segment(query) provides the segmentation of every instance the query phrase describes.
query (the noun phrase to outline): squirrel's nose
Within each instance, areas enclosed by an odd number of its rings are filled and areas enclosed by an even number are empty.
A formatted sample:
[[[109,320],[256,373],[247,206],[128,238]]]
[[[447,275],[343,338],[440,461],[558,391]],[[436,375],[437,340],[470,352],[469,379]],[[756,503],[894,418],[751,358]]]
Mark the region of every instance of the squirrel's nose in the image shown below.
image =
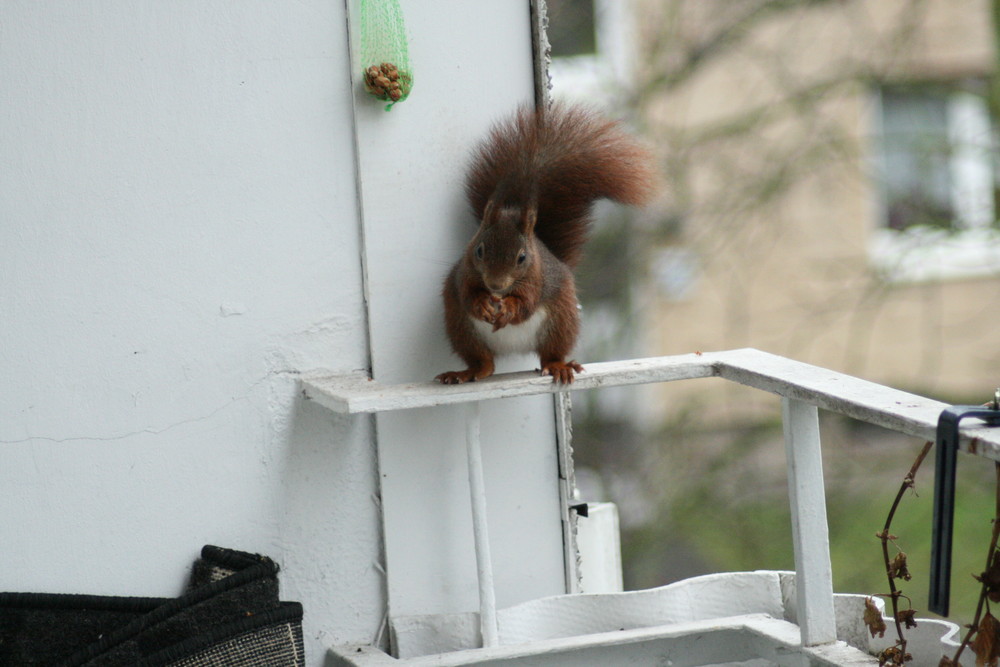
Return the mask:
[[[505,278],[499,279],[486,279],[484,282],[489,290],[494,293],[499,294],[507,290],[513,282],[510,278]]]

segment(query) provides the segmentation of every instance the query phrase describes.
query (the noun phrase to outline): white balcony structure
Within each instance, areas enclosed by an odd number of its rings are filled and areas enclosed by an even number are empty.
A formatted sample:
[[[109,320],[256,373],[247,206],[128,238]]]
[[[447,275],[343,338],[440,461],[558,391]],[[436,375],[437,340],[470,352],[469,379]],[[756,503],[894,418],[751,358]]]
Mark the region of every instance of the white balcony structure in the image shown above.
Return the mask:
[[[480,606],[479,613],[414,615],[390,618],[395,658],[371,646],[331,646],[328,665],[459,665],[474,664],[589,665],[634,664],[696,665],[737,664],[825,665],[878,664],[871,654],[893,643],[891,638],[870,640],[861,619],[865,597],[833,593],[817,409],[827,410],[925,440],[934,440],[938,416],[946,404],[846,375],[752,349],[729,351],[589,364],[572,386],[572,391],[717,377],[778,395],[782,401],[796,572],[729,573],[695,578],[654,590],[595,594],[571,593],[529,601],[504,609],[496,609],[485,508],[490,493],[483,484],[479,437],[478,403],[511,397],[564,392],[566,388],[530,372],[497,375],[481,382],[455,386],[428,383],[384,385],[361,376],[309,376],[303,379],[305,396],[340,414],[374,413],[459,404],[470,405],[466,432],[472,511],[478,569]],[[957,627],[944,622],[923,620],[907,637],[917,664],[936,665],[941,655],[957,646]],[[1000,431],[971,423],[962,429],[960,449],[989,459],[1000,460]],[[567,530],[567,549],[575,551],[574,530]],[[564,433],[561,456],[570,456]]]

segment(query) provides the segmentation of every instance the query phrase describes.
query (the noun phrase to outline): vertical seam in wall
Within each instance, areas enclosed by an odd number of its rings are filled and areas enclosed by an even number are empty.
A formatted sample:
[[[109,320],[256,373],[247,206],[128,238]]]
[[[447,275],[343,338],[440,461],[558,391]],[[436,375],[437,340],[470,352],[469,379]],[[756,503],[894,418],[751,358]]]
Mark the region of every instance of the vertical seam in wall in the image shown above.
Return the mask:
[[[365,343],[369,377],[373,374],[373,356],[370,312],[369,308],[370,298],[365,216],[362,178],[360,141],[358,127],[356,97],[355,91],[358,84],[355,75],[355,48],[351,20],[353,0],[344,0],[345,14],[345,28],[347,36],[351,108],[351,132],[353,140],[355,186],[358,215],[357,219],[362,277],[362,287],[364,307],[364,325]]]
[[[557,476],[563,549],[564,585],[566,593],[577,593],[581,591],[582,567],[577,539],[578,519],[577,513],[570,508],[575,490],[575,477],[573,463],[572,434],[572,414],[570,397],[566,391],[552,395],[555,418],[558,476]],[[546,30],[548,22],[546,0],[531,0],[529,7],[535,104],[536,108],[547,108],[551,101],[551,78],[550,73],[551,49]]]
[[[347,36],[351,108],[351,131],[353,139],[355,184],[357,207],[357,222],[361,265],[365,346],[367,355],[367,374],[372,378],[374,371],[374,356],[372,342],[368,261],[360,147],[359,126],[357,118],[357,88],[354,35],[351,23],[353,0],[344,0],[345,16],[345,28]],[[375,568],[382,576],[382,619],[372,641],[373,645],[388,652],[389,648],[385,634],[389,610],[389,600],[384,516],[382,506],[382,475],[380,466],[378,424],[377,415],[373,413],[367,416],[372,439],[375,480],[376,512],[380,542]]]

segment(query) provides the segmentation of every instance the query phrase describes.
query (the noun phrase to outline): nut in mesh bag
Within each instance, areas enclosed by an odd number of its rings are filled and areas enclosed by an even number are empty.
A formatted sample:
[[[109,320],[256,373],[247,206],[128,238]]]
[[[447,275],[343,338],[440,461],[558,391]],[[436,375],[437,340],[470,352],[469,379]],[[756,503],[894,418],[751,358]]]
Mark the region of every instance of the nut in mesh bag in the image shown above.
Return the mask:
[[[408,73],[400,71],[394,63],[384,62],[379,65],[371,65],[364,72],[365,89],[379,99],[395,102],[399,101],[408,95],[412,79]]]

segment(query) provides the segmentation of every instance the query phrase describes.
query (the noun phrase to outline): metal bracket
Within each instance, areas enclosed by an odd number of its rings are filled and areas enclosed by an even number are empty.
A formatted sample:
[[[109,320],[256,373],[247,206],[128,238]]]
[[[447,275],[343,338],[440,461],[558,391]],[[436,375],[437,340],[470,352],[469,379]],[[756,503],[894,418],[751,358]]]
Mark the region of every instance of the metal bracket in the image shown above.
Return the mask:
[[[992,402],[986,406],[958,405],[945,408],[939,417],[936,433],[936,468],[935,472],[931,562],[930,570],[929,611],[944,616],[949,616],[952,542],[953,534],[957,455],[959,440],[959,422],[967,417],[979,418],[992,425],[1000,424],[1000,389],[998,389]]]

